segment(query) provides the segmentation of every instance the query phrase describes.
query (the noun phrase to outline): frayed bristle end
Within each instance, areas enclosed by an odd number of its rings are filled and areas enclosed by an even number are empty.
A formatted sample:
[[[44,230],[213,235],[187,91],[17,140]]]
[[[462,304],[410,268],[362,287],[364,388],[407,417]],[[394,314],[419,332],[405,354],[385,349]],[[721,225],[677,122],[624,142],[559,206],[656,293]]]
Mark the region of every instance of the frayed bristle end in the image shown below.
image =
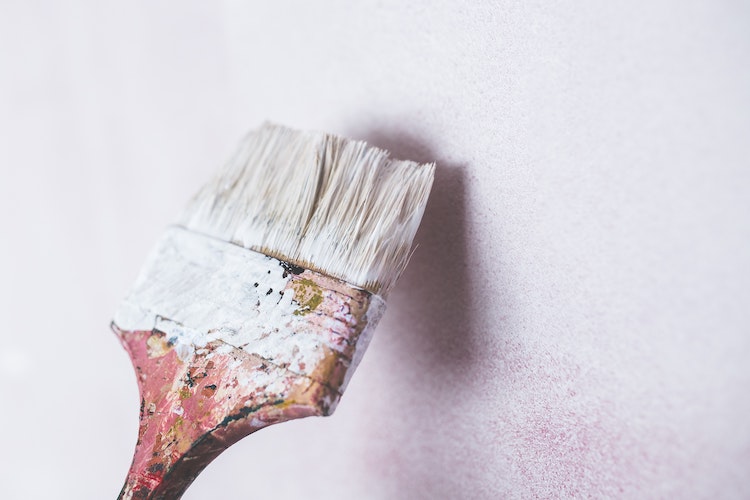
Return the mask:
[[[234,158],[192,200],[183,215],[181,223],[189,229],[216,237],[337,278],[376,294],[386,295],[405,268],[411,253],[411,246],[423,214],[434,176],[434,165],[390,159],[386,151],[329,134],[297,131],[281,126],[267,124],[246,137]]]

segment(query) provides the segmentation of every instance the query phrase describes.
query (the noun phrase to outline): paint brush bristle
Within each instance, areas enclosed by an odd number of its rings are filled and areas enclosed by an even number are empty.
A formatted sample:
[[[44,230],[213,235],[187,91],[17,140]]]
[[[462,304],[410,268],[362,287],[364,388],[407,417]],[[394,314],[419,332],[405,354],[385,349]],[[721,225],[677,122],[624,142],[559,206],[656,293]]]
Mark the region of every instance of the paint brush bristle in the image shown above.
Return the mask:
[[[324,133],[299,131],[276,125],[268,124],[248,134],[235,156],[192,200],[180,220],[187,229],[213,236],[343,280],[374,293],[385,296],[407,265],[413,240],[422,216],[434,177],[434,165],[389,159],[388,152],[359,142]]]

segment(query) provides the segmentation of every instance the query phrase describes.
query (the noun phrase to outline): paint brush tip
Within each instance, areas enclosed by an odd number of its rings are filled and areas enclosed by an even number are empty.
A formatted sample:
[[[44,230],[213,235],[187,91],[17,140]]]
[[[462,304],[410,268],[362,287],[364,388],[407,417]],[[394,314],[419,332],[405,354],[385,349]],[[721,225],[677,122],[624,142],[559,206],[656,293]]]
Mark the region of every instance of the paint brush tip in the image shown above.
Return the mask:
[[[434,177],[434,165],[391,159],[387,151],[356,141],[325,133],[301,131],[266,123],[259,129],[248,134],[233,158],[190,202],[180,222],[189,229],[216,237],[340,279],[374,293],[386,295],[406,266]]]

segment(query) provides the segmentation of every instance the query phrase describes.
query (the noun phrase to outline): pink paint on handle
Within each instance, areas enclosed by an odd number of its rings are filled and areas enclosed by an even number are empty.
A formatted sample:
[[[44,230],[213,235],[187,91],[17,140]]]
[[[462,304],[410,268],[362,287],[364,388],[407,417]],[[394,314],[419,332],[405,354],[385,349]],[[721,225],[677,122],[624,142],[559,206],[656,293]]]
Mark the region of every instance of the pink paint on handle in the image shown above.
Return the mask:
[[[182,358],[176,345],[160,329],[124,331],[113,323],[113,327],[131,358],[137,375],[141,399],[139,434],[133,461],[119,499],[179,498],[200,472],[224,450],[240,439],[268,425],[302,417],[331,415],[345,387],[348,377],[366,345],[366,330],[371,330],[377,320],[367,313],[374,296],[368,292],[351,287],[340,281],[307,270],[290,278],[286,289],[294,292],[299,315],[304,318],[305,328],[285,337],[277,332],[267,332],[274,342],[282,342],[279,347],[287,356],[268,359],[241,346],[233,346],[223,340],[209,341]],[[316,360],[314,367],[300,363],[295,350],[295,334],[316,337],[314,356],[304,358]],[[283,342],[289,342],[292,347],[285,347]]]

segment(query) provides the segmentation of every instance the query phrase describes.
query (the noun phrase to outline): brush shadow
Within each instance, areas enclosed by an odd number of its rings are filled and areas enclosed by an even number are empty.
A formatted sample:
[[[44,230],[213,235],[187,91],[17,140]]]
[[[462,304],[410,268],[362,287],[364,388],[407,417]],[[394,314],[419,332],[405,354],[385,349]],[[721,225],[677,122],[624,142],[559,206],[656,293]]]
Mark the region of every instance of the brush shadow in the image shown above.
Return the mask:
[[[427,355],[426,368],[441,378],[465,372],[472,364],[471,354],[474,337],[469,309],[472,302],[472,291],[468,265],[466,225],[465,172],[462,165],[441,161],[430,145],[406,133],[387,134],[377,131],[372,131],[363,137],[368,143],[388,150],[394,158],[436,163],[435,180],[422,222],[415,239],[415,253],[388,301],[408,302],[410,335],[414,335],[419,352]]]
[[[459,407],[464,403],[468,386],[482,354],[477,347],[479,333],[472,317],[473,290],[468,259],[465,171],[463,165],[442,161],[430,145],[411,135],[390,129],[388,133],[374,130],[358,135],[372,145],[389,150],[394,158],[437,163],[435,181],[415,243],[416,249],[406,270],[388,299],[391,330],[387,348],[389,361],[397,372],[392,395],[399,406],[409,408],[409,413],[391,428],[393,442],[421,443],[408,451],[399,462],[401,472],[392,479],[397,498],[422,498],[426,492],[419,489],[428,484],[438,489],[455,479],[445,469],[441,458],[455,453],[457,443],[443,438],[452,433],[452,422],[443,420],[445,407]]]

